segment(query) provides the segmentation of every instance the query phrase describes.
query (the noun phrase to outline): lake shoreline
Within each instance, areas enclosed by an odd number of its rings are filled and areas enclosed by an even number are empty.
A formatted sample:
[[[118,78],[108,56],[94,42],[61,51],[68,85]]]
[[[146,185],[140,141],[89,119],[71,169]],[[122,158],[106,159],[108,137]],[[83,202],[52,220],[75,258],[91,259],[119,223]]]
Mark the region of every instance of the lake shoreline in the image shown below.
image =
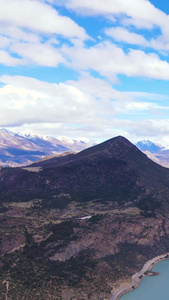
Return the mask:
[[[144,277],[149,276],[154,276],[159,275],[159,273],[153,272],[151,270],[157,263],[163,260],[169,259],[169,251],[168,253],[154,257],[154,258],[146,262],[141,270],[137,273],[132,276],[132,282],[124,287],[119,289],[114,292],[113,291],[113,296],[109,299],[112,300],[118,300],[125,294],[136,289],[140,284],[142,280]]]

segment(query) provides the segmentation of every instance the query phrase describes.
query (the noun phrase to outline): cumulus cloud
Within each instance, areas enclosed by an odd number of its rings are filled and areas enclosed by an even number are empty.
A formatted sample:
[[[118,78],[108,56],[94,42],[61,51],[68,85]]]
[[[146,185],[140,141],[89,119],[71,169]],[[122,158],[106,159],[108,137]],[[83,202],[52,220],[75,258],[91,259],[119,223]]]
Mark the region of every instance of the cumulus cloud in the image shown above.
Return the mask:
[[[110,18],[113,16],[117,16],[121,15],[126,16],[123,22],[134,25],[140,28],[152,28],[157,25],[160,26],[164,26],[165,23],[168,22],[166,14],[158,9],[152,4],[147,0],[112,0],[114,1],[108,0],[103,1],[101,0],[92,0],[94,1],[86,0],[87,1],[79,0],[63,0],[59,2],[68,8],[73,10],[84,15],[101,15]]]
[[[33,129],[42,133],[58,135],[67,135],[74,138],[80,136],[91,139],[108,138],[120,134],[129,137],[129,134],[134,137],[134,132],[141,136],[146,127],[139,128],[139,121],[132,121],[127,119],[129,114],[141,114],[146,112],[153,116],[153,110],[159,111],[163,110],[166,111],[169,107],[163,106],[163,103],[159,104],[147,101],[146,102],[135,99],[133,94],[116,91],[110,84],[103,80],[92,77],[86,72],[76,81],[70,81],[58,84],[43,82],[37,79],[20,76],[0,76],[0,82],[4,84],[0,89],[0,100],[1,104],[0,117],[0,126],[13,127],[19,127]],[[158,97],[154,94],[154,98]]]
[[[17,41],[29,42],[34,43],[40,42],[40,36],[36,33],[31,32],[27,31],[23,31],[25,30],[9,24],[1,22],[0,23],[3,26],[0,26],[0,43],[1,48],[3,46],[2,41],[6,40],[6,45],[4,43],[4,46],[9,46],[13,43]]]
[[[159,51],[163,53],[164,51],[164,53],[169,51],[169,36],[164,35],[166,34],[161,34],[156,38],[150,38],[149,40],[140,34],[138,34],[134,32],[129,31],[127,28],[121,27],[110,27],[105,29],[105,33],[108,37],[113,38],[116,42],[125,43],[132,45],[135,45],[140,46],[144,48],[151,48],[155,50]]]
[[[17,28],[27,28],[34,31],[51,34],[51,33],[60,34],[67,37],[77,37],[81,39],[86,39],[87,37],[85,30],[68,17],[63,16],[59,15],[55,9],[51,6],[41,2],[34,0],[35,1],[25,0],[0,0],[0,20],[1,24],[6,24],[14,26]]]
[[[79,40],[81,43],[85,40],[89,38],[84,28],[80,26],[69,17],[60,15],[55,8],[48,4],[37,0],[32,1],[30,0],[0,0],[0,44],[1,56],[0,63],[9,66],[14,66],[22,64],[34,64],[42,66],[56,67],[60,63],[64,63],[64,58],[60,51],[60,45],[63,38],[70,42]]]
[[[82,73],[78,81],[69,81],[67,82],[75,86],[82,91],[84,92],[82,93],[87,93],[93,96],[95,99],[104,101],[115,100],[122,100],[124,101],[129,100],[129,101],[133,99],[133,97],[129,95],[126,94],[128,93],[120,92],[112,87],[113,86],[106,81],[102,79],[91,76],[90,74],[86,72],[82,72]]]
[[[0,120],[1,126],[11,125],[11,126],[17,123],[21,125],[24,123],[58,123],[56,122],[67,123],[86,124],[91,122],[92,124],[94,118],[96,122],[100,122],[102,114],[108,114],[108,109],[104,106],[103,101],[96,101],[94,97],[89,93],[85,93],[74,85],[66,83],[52,84],[31,78],[27,78],[19,76],[1,76],[0,81],[5,85],[0,88],[0,95],[1,107],[2,109],[0,113],[1,117]],[[112,108],[112,114],[114,113]],[[109,106],[111,106],[111,102]]]
[[[111,83],[119,81],[117,76],[121,74],[130,77],[140,77],[164,80],[169,80],[169,64],[166,57],[159,56],[154,53],[150,53],[150,48],[158,51],[169,51],[169,36],[168,32],[169,18],[166,14],[156,8],[147,0],[91,0],[0,0],[0,63],[10,67],[29,65],[40,66],[39,72],[44,72],[42,66],[55,68],[63,65],[80,74],[76,81],[70,79],[63,83],[48,83],[32,78],[20,76],[1,76],[0,97],[1,108],[0,113],[0,126],[23,127],[37,130],[47,134],[64,135],[75,137],[80,136],[101,139],[109,138],[120,134],[133,139],[148,135],[152,137],[168,134],[168,124],[166,119],[169,108],[166,104],[167,96],[158,94],[132,91],[128,92],[122,92],[115,89]],[[96,22],[96,16],[102,16],[104,29],[96,33],[100,36],[99,43],[93,29],[94,39],[87,43],[89,37],[87,31],[69,17],[59,14],[57,10],[57,4],[66,7],[68,16],[70,11],[85,16],[92,16]],[[148,29],[150,34],[146,40]],[[89,28],[84,21],[84,27]],[[76,21],[80,20],[76,14]],[[95,73],[97,77],[90,75]],[[152,38],[154,31],[156,35]],[[129,44],[131,48],[127,48]]]
[[[141,120],[132,124],[132,126],[130,129],[130,133],[137,138],[138,141],[138,137],[146,139],[149,139],[156,142],[160,140],[160,142],[165,144],[168,143],[169,127],[169,120],[167,119],[159,118],[161,119],[150,119],[152,118],[145,120]]]
[[[135,45],[148,46],[160,51],[169,51],[169,36],[168,32],[169,22],[169,16],[165,13],[155,7],[150,1],[146,0],[113,0],[115,1],[107,0],[104,1],[100,0],[92,0],[94,1],[86,0],[87,1],[80,0],[53,0],[53,4],[56,1],[56,4],[65,6],[68,9],[75,11],[75,12],[84,16],[102,16],[109,19],[112,23],[116,24],[117,19],[121,25],[126,27],[132,25],[136,29],[144,29],[151,30],[154,28],[160,29],[161,34],[157,38],[153,38],[148,41],[142,36],[139,34],[127,31],[126,28],[107,29],[107,34],[112,37],[119,41]]]
[[[106,35],[111,37],[117,41],[126,43],[134,45],[149,46],[149,43],[142,35],[131,32],[129,32],[126,28],[118,27],[110,27],[112,28],[107,28],[105,31]]]
[[[136,50],[130,50],[127,54],[121,49],[114,44],[107,42],[100,43],[88,48],[82,44],[85,39],[89,38],[85,30],[68,17],[59,15],[55,8],[51,4],[64,5],[68,8],[86,13],[111,15],[125,14],[138,20],[141,16],[155,20],[161,24],[164,33],[156,39],[152,39],[148,41],[141,35],[133,32],[129,32],[126,28],[119,27],[115,28],[107,28],[105,32],[107,36],[112,37],[117,41],[143,46],[147,46],[159,50],[169,50],[169,34],[168,37],[168,43],[166,39],[167,33],[168,16],[155,8],[149,1],[142,0],[130,1],[118,0],[113,1],[107,0],[107,5],[99,0],[82,2],[81,0],[68,0],[64,3],[59,1],[17,0],[1,0],[0,5],[0,45],[2,53],[0,63],[6,65],[11,66],[33,64],[41,66],[56,67],[61,63],[78,70],[95,70],[104,76],[110,77],[116,81],[116,74],[123,74],[129,76],[140,76],[159,79],[168,79],[168,63],[153,54],[147,54],[142,51]],[[60,35],[66,38],[74,45],[66,46],[63,41],[59,40]],[[144,15],[140,13],[144,6]],[[151,14],[148,13],[150,8],[152,9]],[[152,26],[158,25],[152,22]]]
[[[24,58],[27,62],[28,65],[28,63],[32,63],[36,64],[40,66],[57,67],[59,63],[65,63],[66,61],[62,55],[61,54],[59,49],[55,49],[53,46],[48,43],[44,44],[40,43],[15,43],[11,46],[11,50],[19,55]]]
[[[64,46],[62,50],[63,52],[71,62],[68,64],[72,67],[79,70],[93,70],[99,72],[103,76],[107,77],[111,80],[115,80],[117,74],[123,74],[129,77],[136,76],[146,77],[150,78],[168,80],[169,78],[169,63],[160,59],[158,55],[151,53],[146,54],[144,51],[130,49],[128,53],[125,53],[121,48],[114,44],[110,42],[106,41],[89,48],[80,47],[72,48]]]
[[[0,51],[0,64],[6,64],[4,65],[9,66],[23,65],[27,62],[23,59],[12,57],[7,51],[1,50]]]

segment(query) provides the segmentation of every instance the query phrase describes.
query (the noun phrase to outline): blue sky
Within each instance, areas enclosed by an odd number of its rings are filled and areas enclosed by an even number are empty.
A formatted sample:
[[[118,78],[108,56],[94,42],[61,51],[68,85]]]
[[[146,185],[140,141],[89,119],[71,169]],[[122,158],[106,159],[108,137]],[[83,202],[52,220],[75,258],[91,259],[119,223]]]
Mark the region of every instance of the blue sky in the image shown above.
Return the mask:
[[[54,136],[66,136],[70,138],[82,138],[94,141],[101,141],[121,134],[133,142],[143,139],[147,139],[167,145],[169,144],[169,28],[169,7],[167,1],[147,0],[26,0],[0,0],[0,7],[0,126],[17,132],[26,129],[34,130],[39,133]]]

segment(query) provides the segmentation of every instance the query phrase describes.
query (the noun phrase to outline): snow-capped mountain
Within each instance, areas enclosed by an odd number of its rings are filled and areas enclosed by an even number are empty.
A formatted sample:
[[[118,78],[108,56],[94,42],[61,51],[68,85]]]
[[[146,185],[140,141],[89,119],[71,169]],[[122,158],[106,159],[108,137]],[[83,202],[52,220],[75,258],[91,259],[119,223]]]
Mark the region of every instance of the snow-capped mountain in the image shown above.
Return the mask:
[[[38,134],[32,131],[28,130],[25,130],[20,132],[16,135],[21,136],[30,141],[43,148],[48,149],[48,151],[50,151],[55,154],[60,153],[62,153],[68,151],[74,151],[76,152],[84,149],[90,146],[91,146],[91,144],[83,142],[84,141],[73,140],[67,137],[61,136],[60,136],[57,138],[47,136]]]
[[[0,129],[0,166],[16,166],[27,165],[31,163],[41,159],[46,156],[54,154],[58,154],[70,151],[76,152],[92,146],[91,144],[82,141],[72,140],[66,137],[62,137],[56,138],[38,134],[34,132],[29,130],[25,130],[17,133],[11,131],[4,128]]]
[[[148,140],[142,140],[138,142],[137,142],[136,146],[138,146],[136,147],[140,149],[138,150],[145,151],[149,151],[151,153],[157,153],[162,150],[166,148],[165,147],[157,143],[154,143]]]
[[[165,167],[169,167],[169,147],[162,146],[162,145],[158,143],[154,143],[148,140],[144,140],[137,142],[136,147],[137,145],[137,148],[146,154],[150,159],[159,164]]]
[[[5,128],[1,128],[0,131],[5,132],[14,136],[17,134]]]
[[[26,129],[26,130],[21,131],[17,133],[16,134],[16,135],[21,136],[25,138],[30,140],[33,139],[38,139],[36,138],[48,141],[51,141],[52,139],[51,137],[43,135],[38,134],[31,130]]]
[[[74,140],[68,138],[63,136],[59,136],[57,139],[62,142],[68,144],[73,145],[74,144]]]

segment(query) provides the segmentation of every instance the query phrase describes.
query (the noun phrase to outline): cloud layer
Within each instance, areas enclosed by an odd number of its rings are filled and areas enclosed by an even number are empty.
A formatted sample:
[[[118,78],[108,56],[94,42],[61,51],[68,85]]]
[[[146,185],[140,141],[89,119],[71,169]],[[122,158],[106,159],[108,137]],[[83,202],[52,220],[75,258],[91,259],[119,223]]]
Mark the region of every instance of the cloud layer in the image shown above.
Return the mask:
[[[169,110],[167,89],[161,94],[161,83],[169,81],[169,32],[169,15],[154,6],[153,1],[141,0],[85,0],[0,0],[0,63],[2,67],[0,82],[0,127],[28,127],[49,134],[98,139],[102,140],[120,134],[132,139],[149,137],[154,138],[159,137],[165,140],[169,133],[168,114]]]
[[[61,132],[65,135],[68,134],[74,137],[82,136],[86,138],[105,139],[122,132],[128,137],[130,133],[133,138],[138,135],[142,136],[145,130],[149,134],[154,136],[154,127],[157,135],[168,130],[167,120],[164,120],[161,126],[158,121],[145,121],[143,126],[142,114],[148,113],[152,117],[162,113],[164,117],[169,108],[162,103],[166,101],[166,97],[154,94],[143,94],[145,95],[119,92],[111,87],[106,81],[92,77],[88,73],[84,73],[82,77],[77,81],[71,81],[64,83],[57,84],[45,82],[32,78],[17,76],[1,76],[0,81],[3,85],[0,89],[0,99],[1,103],[0,120],[0,126],[15,127],[22,126],[26,128],[35,128],[43,133],[44,130],[47,134],[55,133],[58,136]],[[138,121],[128,120],[131,115],[138,115]],[[140,100],[143,95],[145,99],[148,97],[155,100],[150,102]]]

